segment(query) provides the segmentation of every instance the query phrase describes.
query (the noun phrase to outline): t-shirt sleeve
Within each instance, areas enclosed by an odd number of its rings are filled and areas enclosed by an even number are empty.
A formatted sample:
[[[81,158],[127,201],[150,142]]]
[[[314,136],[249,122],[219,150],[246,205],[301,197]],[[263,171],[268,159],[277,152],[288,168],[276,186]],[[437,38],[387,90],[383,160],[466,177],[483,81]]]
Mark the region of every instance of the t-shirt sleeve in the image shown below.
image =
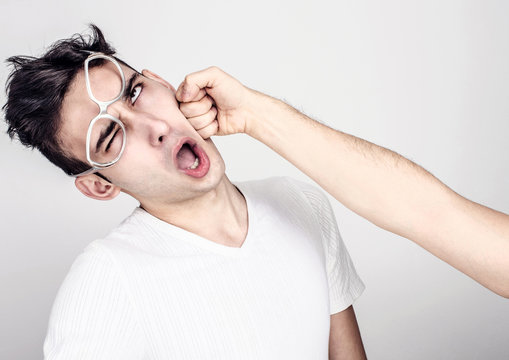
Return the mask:
[[[329,201],[324,192],[309,184],[292,179],[300,188],[307,198],[310,204],[321,231],[325,257],[329,290],[330,310],[331,315],[346,309],[361,295],[365,288],[363,283],[356,271],[347,249],[341,237],[333,210]]]
[[[86,360],[143,359],[143,336],[138,323],[124,283],[106,249],[99,245],[92,243],[75,261],[60,288],[52,309],[48,330],[44,345],[44,359],[49,360]]]

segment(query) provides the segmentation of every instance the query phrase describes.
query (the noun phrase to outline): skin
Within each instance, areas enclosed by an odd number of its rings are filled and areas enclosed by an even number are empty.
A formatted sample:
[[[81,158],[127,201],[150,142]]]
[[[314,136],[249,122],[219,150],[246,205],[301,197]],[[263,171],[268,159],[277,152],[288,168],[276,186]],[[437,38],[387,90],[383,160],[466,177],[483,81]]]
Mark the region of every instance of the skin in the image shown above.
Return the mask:
[[[90,174],[78,177],[75,182],[76,187],[86,196],[99,200],[111,200],[121,192],[134,196],[145,210],[162,220],[225,246],[240,247],[246,238],[248,227],[248,217],[245,199],[225,175],[225,165],[216,147],[210,139],[204,140],[182,113],[176,100],[174,87],[156,74],[148,70],[144,70],[140,79],[144,87],[133,105],[129,99],[111,104],[106,111],[122,121],[126,128],[128,140],[122,157],[114,166],[101,171],[111,182],[105,180],[95,174]],[[73,80],[63,102],[61,113],[62,122],[58,137],[66,151],[86,163],[86,133],[90,122],[99,112],[98,106],[90,100],[86,88],[83,70]],[[333,353],[344,357],[330,357],[335,358],[364,359],[358,354],[364,354],[358,327],[352,307],[331,317],[332,344],[340,345]],[[170,150],[184,137],[191,137],[207,152],[211,164],[209,172],[202,179],[193,178],[179,171],[173,162]],[[95,97],[101,98],[100,90],[107,94],[116,93],[114,86],[119,80],[114,67],[109,64],[89,70]],[[201,112],[207,106],[206,114],[201,114],[200,119],[209,124],[216,116],[215,110],[211,109],[211,99],[204,96],[204,91],[200,93],[203,100],[194,104],[189,110]],[[133,72],[130,68],[122,66],[125,77],[129,79]],[[100,83],[94,83],[95,79],[100,79]]]
[[[216,83],[207,82],[196,84],[197,77],[190,76],[181,84],[177,93],[177,98],[181,101],[180,108],[190,122],[197,130],[200,136],[208,138],[212,135],[220,134],[224,135],[242,132],[248,132],[242,119],[246,119],[247,113],[241,110],[244,106],[248,109],[252,106],[245,102],[249,97],[249,89],[245,88],[237,81],[216,68],[211,68],[203,74],[207,79],[211,74],[215,76]],[[330,316],[329,359],[333,360],[346,359],[358,360],[367,358],[365,352],[353,306]],[[182,98],[186,85],[191,87],[191,92],[187,94],[187,99]],[[220,91],[216,91],[218,87]]]
[[[345,310],[332,315],[330,320],[331,324],[330,328],[329,345],[329,360],[359,360],[366,359],[366,356],[353,307],[352,305]]]
[[[237,247],[241,246],[247,234],[248,223],[246,202],[243,197],[226,177],[224,162],[212,141],[202,139],[179,110],[174,88],[167,82],[152,72],[145,70],[140,80],[145,85],[133,106],[130,99],[117,101],[108,107],[108,113],[120,119],[125,124],[128,140],[122,157],[113,167],[100,171],[112,181],[108,182],[94,174],[77,177],[75,186],[86,196],[100,200],[112,200],[122,191],[136,198],[145,210],[160,219],[223,245]],[[87,129],[90,122],[99,112],[98,106],[90,100],[86,91],[84,71],[80,71],[73,81],[63,103],[61,113],[62,122],[59,137],[66,151],[86,162],[85,146]],[[210,171],[202,178],[193,178],[179,170],[173,162],[171,150],[184,137],[190,137],[202,147],[210,159]],[[114,91],[110,88],[119,82],[112,64],[90,69],[91,81],[100,77],[101,84],[91,84],[95,88],[106,93]],[[122,66],[127,80],[133,74],[133,70]]]
[[[204,139],[214,135],[226,135],[241,132],[249,135],[270,147],[309,176],[345,206],[380,227],[411,240],[499,295],[509,299],[509,216],[469,200],[457,194],[420,166],[389,150],[348,134],[330,128],[302,114],[285,103],[250,89],[216,67],[212,67],[187,76],[177,90],[177,98],[181,103],[180,108]]]

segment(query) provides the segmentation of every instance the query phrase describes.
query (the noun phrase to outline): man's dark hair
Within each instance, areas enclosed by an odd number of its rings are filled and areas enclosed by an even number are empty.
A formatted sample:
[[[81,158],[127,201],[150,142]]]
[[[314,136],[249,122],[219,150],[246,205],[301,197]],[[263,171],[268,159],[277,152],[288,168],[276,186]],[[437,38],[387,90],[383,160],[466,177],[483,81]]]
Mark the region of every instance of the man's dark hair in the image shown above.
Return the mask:
[[[62,148],[62,143],[57,137],[61,124],[60,110],[69,86],[79,70],[83,69],[83,62],[89,54],[82,50],[98,52],[113,56],[116,51],[105,39],[101,31],[97,26],[90,24],[91,35],[74,34],[71,38],[61,40],[51,45],[45,54],[39,58],[30,56],[14,56],[7,59],[7,63],[14,67],[6,82],[7,101],[3,107],[8,128],[7,132],[12,139],[16,136],[22,144],[28,147],[36,148],[49,160],[69,175],[76,174],[89,169],[90,165],[73,157]]]

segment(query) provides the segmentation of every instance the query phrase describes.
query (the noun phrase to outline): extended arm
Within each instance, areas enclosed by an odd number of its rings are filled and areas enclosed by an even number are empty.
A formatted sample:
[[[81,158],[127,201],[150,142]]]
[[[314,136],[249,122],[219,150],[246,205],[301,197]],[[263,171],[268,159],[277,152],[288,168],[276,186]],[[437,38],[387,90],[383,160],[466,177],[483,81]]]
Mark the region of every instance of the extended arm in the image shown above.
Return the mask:
[[[336,199],[355,212],[380,227],[412,240],[424,248],[500,295],[509,297],[509,216],[468,200],[453,191],[421,167],[396,153],[356,137],[329,128],[307,117],[284,103],[259,95],[262,106],[250,134],[276,151],[313,179]]]
[[[361,139],[332,129],[306,116],[283,102],[247,88],[217,68],[211,68],[188,76],[178,89],[177,98],[182,102],[181,109],[204,137],[244,132],[270,147],[314,180],[335,198],[353,211],[380,227],[412,240],[427,250],[498,294],[509,298],[509,216],[471,201],[457,194],[420,166],[394,152]],[[215,108],[205,101],[209,97],[214,99]],[[205,113],[206,104],[211,110]]]

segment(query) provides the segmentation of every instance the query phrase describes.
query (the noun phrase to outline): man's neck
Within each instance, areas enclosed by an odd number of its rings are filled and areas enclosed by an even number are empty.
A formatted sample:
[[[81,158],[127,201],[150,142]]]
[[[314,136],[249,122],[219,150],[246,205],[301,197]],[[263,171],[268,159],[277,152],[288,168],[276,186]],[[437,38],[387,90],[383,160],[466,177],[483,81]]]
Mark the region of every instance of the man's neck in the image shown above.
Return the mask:
[[[238,247],[242,246],[247,234],[248,222],[247,206],[244,197],[225,175],[215,189],[199,197],[187,201],[165,206],[152,206],[145,204],[141,204],[141,207],[154,216],[166,222],[198,235],[202,237],[225,246]]]

